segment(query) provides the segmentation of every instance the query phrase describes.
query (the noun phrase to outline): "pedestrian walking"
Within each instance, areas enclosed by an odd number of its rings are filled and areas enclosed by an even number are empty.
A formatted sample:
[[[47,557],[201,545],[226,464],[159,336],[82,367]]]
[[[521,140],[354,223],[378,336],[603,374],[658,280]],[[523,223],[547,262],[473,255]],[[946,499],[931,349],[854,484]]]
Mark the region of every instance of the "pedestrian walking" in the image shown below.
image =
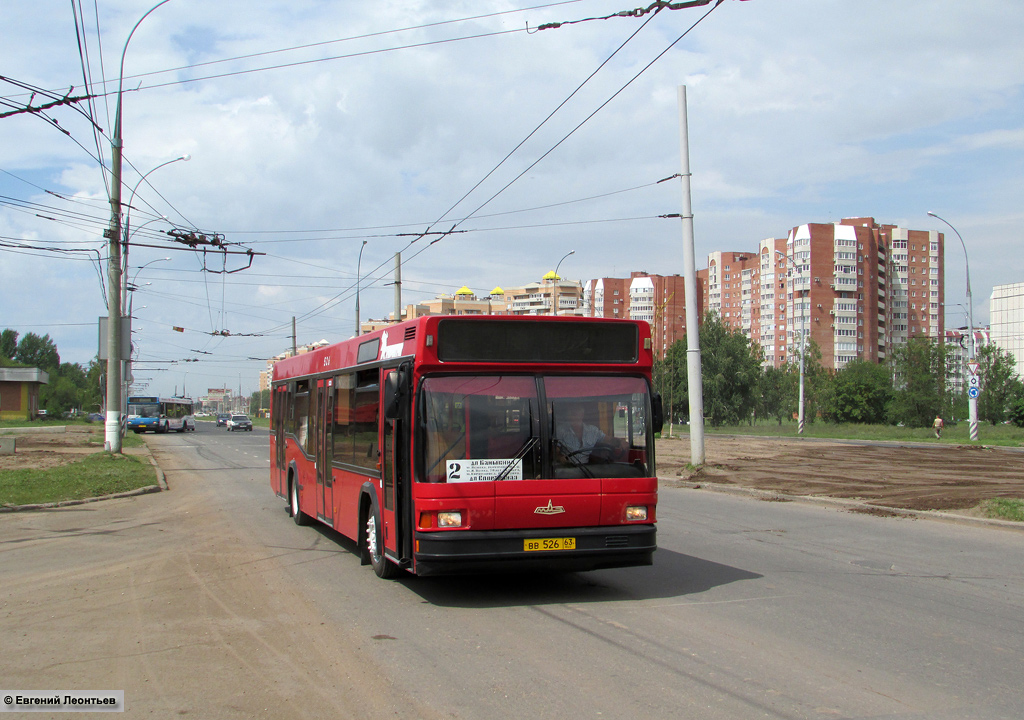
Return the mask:
[[[937,439],[941,439],[941,433],[944,426],[944,423],[940,415],[936,417],[933,423],[933,428]]]

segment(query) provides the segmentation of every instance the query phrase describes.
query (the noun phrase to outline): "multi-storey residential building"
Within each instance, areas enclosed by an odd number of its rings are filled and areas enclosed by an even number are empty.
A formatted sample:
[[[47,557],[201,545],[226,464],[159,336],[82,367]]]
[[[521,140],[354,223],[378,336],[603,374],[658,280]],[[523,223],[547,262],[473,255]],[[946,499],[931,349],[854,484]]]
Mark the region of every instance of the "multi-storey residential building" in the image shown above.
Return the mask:
[[[716,312],[728,326],[743,331],[749,338],[751,333],[753,301],[753,290],[755,282],[760,283],[757,253],[750,252],[738,252],[716,251],[708,255],[707,293],[703,310]]]
[[[588,280],[583,285],[582,311],[585,316],[612,318],[628,318],[629,296],[629,280],[620,278],[601,278],[594,280]]]
[[[943,234],[932,231],[918,231],[876,223],[872,217],[856,217],[833,223],[811,223],[794,227],[785,238],[763,239],[754,251],[716,251],[708,254],[708,267],[697,272],[698,315],[714,310],[728,326],[740,331],[763,349],[765,364],[777,366],[796,361],[803,337],[820,348],[823,366],[838,370],[854,359],[883,363],[894,348],[917,336],[943,339]],[[598,278],[582,284],[565,280],[550,271],[538,282],[505,290],[496,287],[487,298],[479,298],[467,287],[425,303],[407,306],[403,319],[426,314],[554,314],[638,319],[651,323],[656,355],[661,358],[672,344],[686,336],[684,278],[634,271],[629,278]],[[376,328],[387,321],[370,321],[363,329]]]
[[[758,263],[754,278],[754,290],[752,294],[752,320],[750,337],[762,347],[765,365],[780,366],[786,362],[788,342],[786,313],[787,307],[787,287],[789,267],[786,250],[787,239],[770,239],[760,241],[758,252]]]
[[[588,281],[583,284],[583,314],[587,316],[622,318],[647,321],[652,326],[652,337],[655,356],[661,358],[670,346],[685,337],[686,329],[684,279],[681,275],[656,275],[645,272],[632,272],[630,278],[602,278]],[[698,306],[702,305],[703,288],[698,281]]]
[[[762,240],[757,271],[762,274],[757,306],[761,313],[758,332],[750,334],[764,349],[766,362],[777,366],[796,360],[802,336],[815,343],[821,351],[823,366],[838,370],[854,359],[883,363],[894,346],[905,344],[910,337],[942,338],[944,324],[940,310],[943,302],[942,234],[933,232],[909,230],[890,225],[878,225],[873,218],[849,218],[833,224],[806,224],[793,228],[786,240]]]
[[[941,339],[944,335],[944,271],[943,234],[933,231],[916,231],[890,226],[883,226],[882,238],[887,241],[885,249],[888,253],[888,267],[885,302],[887,332],[884,337],[886,350],[906,343],[909,338],[918,336]]]
[[[505,290],[504,297],[507,313],[515,315],[583,315],[582,290],[581,283],[565,280],[551,270],[538,282],[530,283],[524,286]]]
[[[990,302],[990,322],[992,342],[998,347],[1013,355],[1016,362],[1016,372],[1019,378],[1024,378],[1024,282],[994,286]]]

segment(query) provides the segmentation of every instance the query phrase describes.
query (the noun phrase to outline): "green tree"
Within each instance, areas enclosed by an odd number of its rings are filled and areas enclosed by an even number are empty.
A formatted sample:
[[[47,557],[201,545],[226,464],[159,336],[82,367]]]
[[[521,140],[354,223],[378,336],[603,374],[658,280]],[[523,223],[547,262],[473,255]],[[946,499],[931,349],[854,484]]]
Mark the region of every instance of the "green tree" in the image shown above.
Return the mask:
[[[895,424],[900,423],[912,427],[929,427],[937,415],[942,415],[949,406],[947,378],[949,373],[949,354],[945,346],[930,338],[916,337],[892,351],[895,391],[888,410],[889,421]]]
[[[757,417],[776,419],[781,427],[783,421],[791,418],[797,407],[798,371],[795,366],[789,365],[780,368],[768,367],[763,370],[760,382],[756,408]]]
[[[257,391],[251,394],[249,407],[250,413],[254,416],[258,416],[260,409],[269,410],[270,404],[270,391],[268,388],[267,390]]]
[[[807,344],[804,362],[804,369],[805,423],[809,424],[814,422],[821,410],[821,406],[830,391],[832,372],[822,365],[822,351],[815,341],[811,340]],[[797,375],[797,386],[799,382],[799,370],[798,361],[792,364],[792,371]]]
[[[756,393],[761,377],[762,354],[759,346],[753,343],[741,332],[730,329],[715,312],[709,312],[705,316],[699,332],[701,355],[704,415],[706,422],[713,426],[735,424],[750,417],[756,403]],[[685,368],[686,339],[673,345],[682,347],[673,356],[684,360],[682,371],[676,373],[681,379],[683,388],[688,392],[687,374]]]
[[[995,425],[1006,420],[1010,404],[1022,393],[1022,380],[1015,375],[1015,359],[1012,354],[992,344],[987,344],[979,349],[977,357],[979,368],[981,392],[978,398],[978,417]]]
[[[1011,422],[1018,427],[1024,428],[1024,397],[1018,397],[1011,402],[1008,411],[1008,417]]]
[[[55,344],[51,339],[48,334],[41,337],[31,332],[22,337],[13,356],[16,361],[30,367],[35,367],[48,372],[56,371],[60,365],[60,357]]]
[[[656,362],[654,368],[654,386],[662,396],[666,417],[676,421],[688,414],[686,388],[686,352],[687,344],[685,339],[675,343],[667,349],[665,358]]]
[[[80,365],[73,363],[63,363],[52,371],[49,383],[40,387],[40,405],[48,410],[52,415],[58,415],[72,409],[85,410],[84,400],[89,396],[88,379],[86,370]]]
[[[876,363],[860,360],[856,360],[849,363],[832,377],[829,389],[822,403],[822,415],[829,422],[884,423],[886,419],[886,409],[893,396],[893,386],[889,369]]]
[[[13,360],[17,350],[19,333],[11,329],[4,329],[0,335],[0,357],[10,360]]]

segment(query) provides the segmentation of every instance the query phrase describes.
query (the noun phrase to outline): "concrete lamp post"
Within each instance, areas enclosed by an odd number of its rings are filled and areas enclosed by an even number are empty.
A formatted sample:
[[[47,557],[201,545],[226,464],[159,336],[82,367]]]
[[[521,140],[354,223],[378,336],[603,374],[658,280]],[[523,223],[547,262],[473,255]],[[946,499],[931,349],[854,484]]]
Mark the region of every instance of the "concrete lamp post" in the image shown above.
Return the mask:
[[[960,241],[965,255],[966,285],[966,300],[967,306],[970,338],[969,361],[974,364],[977,356],[977,340],[973,320],[973,308],[969,266],[969,261],[965,243],[962,237],[953,225],[933,212],[927,211],[928,215],[939,220],[951,228]],[[969,392],[968,400],[969,408],[970,441],[978,441],[978,392]]]

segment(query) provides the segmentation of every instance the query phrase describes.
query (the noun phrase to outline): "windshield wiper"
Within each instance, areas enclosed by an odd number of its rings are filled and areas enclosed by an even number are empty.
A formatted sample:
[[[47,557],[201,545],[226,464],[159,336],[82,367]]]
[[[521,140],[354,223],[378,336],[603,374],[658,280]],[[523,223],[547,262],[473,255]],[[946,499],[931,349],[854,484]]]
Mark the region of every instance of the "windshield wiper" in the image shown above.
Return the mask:
[[[510,462],[505,469],[494,478],[494,482],[503,480],[511,471],[515,465],[515,461],[522,459],[532,448],[539,440],[539,436],[531,436],[515,454]]]

